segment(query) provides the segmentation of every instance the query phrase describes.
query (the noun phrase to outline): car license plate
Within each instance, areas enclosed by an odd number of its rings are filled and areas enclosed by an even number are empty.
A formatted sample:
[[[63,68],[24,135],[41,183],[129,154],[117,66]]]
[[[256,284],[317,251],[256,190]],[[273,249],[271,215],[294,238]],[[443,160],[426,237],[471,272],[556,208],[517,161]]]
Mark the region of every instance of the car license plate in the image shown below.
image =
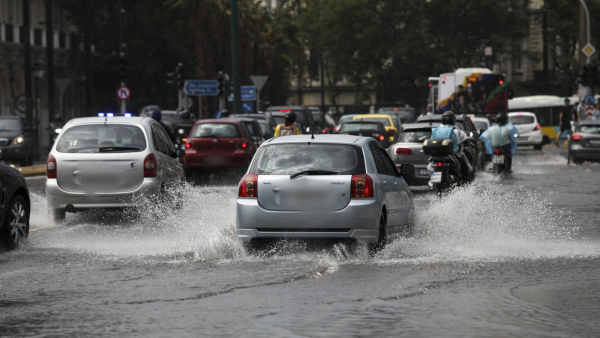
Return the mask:
[[[421,176],[427,176],[428,174],[428,170],[426,169],[418,169],[418,175]]]
[[[442,180],[442,172],[432,172],[430,178],[430,182],[435,183],[440,183]]]
[[[594,139],[595,140],[591,140],[589,141],[590,145],[600,145],[600,140]]]
[[[494,155],[492,159],[492,163],[495,164],[504,164],[504,155]]]

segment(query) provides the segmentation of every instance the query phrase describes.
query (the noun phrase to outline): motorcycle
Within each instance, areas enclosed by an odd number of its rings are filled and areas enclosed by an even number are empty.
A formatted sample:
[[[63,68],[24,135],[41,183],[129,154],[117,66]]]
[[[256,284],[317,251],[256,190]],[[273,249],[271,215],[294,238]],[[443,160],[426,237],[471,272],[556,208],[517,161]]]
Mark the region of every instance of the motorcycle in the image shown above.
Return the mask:
[[[54,121],[50,123],[49,128],[50,135],[53,143],[55,142],[59,135],[62,131],[63,126],[64,128],[64,123],[59,121]]]
[[[424,154],[432,156],[429,158],[430,180],[429,185],[431,190],[435,191],[440,195],[455,186],[459,186],[471,182],[474,178],[474,169],[465,175],[462,170],[461,161],[457,156],[453,155],[454,143],[448,139],[429,139],[424,142],[423,147]]]
[[[506,171],[508,166],[507,165],[509,160],[506,156],[505,151],[500,147],[495,147],[493,151],[492,158],[493,169],[493,173],[497,175],[500,175]]]

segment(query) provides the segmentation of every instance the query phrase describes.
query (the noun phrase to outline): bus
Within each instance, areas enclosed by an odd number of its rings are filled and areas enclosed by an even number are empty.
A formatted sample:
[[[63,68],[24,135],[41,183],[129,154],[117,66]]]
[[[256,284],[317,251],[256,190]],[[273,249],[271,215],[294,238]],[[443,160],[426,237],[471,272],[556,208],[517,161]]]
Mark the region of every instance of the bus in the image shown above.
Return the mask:
[[[427,113],[430,114],[434,114],[438,105],[438,95],[439,81],[439,77],[429,77],[428,80],[429,91],[429,95],[427,107]]]
[[[501,74],[492,73],[488,68],[461,68],[452,73],[441,74],[439,78],[439,85],[438,94],[439,100],[436,112],[440,114],[446,111],[451,110],[457,114],[473,114],[477,116],[495,115],[501,112],[507,113],[508,103],[508,87],[505,81],[505,76]]]
[[[560,130],[559,123],[559,116],[561,110],[564,105],[564,97],[544,95],[536,96],[518,97],[508,101],[508,112],[530,112],[535,114],[539,123],[542,128],[542,132],[544,136],[544,143],[546,144],[556,139],[557,135]],[[578,96],[569,97],[571,104],[578,102]],[[566,134],[561,137],[566,138]]]

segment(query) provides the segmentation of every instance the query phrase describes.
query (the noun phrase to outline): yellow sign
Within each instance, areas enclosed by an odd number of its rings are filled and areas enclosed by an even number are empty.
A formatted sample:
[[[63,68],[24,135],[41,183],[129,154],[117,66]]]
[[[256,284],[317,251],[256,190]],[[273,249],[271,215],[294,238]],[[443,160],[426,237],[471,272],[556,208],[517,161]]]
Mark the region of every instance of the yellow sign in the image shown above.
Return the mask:
[[[582,51],[587,57],[591,57],[596,51],[594,47],[590,44],[588,43],[587,45],[583,47]]]

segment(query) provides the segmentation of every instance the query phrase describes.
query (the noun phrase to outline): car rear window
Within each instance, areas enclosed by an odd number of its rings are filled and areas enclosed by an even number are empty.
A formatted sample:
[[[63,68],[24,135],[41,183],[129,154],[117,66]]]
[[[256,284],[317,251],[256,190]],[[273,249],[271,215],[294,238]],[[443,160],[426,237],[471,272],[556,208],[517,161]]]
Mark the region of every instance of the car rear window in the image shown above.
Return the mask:
[[[576,132],[587,134],[600,134],[600,125],[581,125],[577,128]]]
[[[477,129],[478,130],[487,130],[488,126],[488,124],[484,122],[474,122]]]
[[[362,121],[369,121],[378,122],[382,122],[384,126],[391,126],[389,118],[361,118]]]
[[[515,125],[529,124],[533,124],[534,122],[534,117],[532,116],[528,116],[522,115],[524,116],[509,116],[509,122]]]
[[[325,122],[324,116],[321,112],[311,111],[313,118],[316,124],[317,125],[321,127],[326,127],[327,125],[326,120]]]
[[[21,124],[19,120],[15,118],[2,118],[4,119],[0,119],[0,131],[21,131]]]
[[[379,123],[371,122],[363,122],[361,123],[344,123],[341,128],[340,132],[351,132],[364,130],[375,131],[379,131],[378,124]]]
[[[432,133],[432,129],[428,128],[426,129],[412,129],[403,131],[398,141],[400,143],[421,143],[430,138]]]
[[[343,144],[295,143],[279,144],[271,145],[260,148],[256,155],[249,173],[261,175],[289,175],[308,170],[319,170],[334,171],[344,175],[351,175],[360,174],[365,172],[364,160],[361,147]]]
[[[276,124],[280,124],[284,123],[284,116],[273,116],[273,118]]]
[[[236,124],[226,123],[204,123],[196,126],[193,132],[191,137],[194,138],[212,137],[216,136],[220,138],[242,138],[238,127]]]
[[[138,152],[146,149],[146,137],[140,128],[132,125],[112,124],[95,124],[93,125],[82,125],[72,127],[63,132],[57,142],[56,151],[63,153],[88,153],[111,152]]]

